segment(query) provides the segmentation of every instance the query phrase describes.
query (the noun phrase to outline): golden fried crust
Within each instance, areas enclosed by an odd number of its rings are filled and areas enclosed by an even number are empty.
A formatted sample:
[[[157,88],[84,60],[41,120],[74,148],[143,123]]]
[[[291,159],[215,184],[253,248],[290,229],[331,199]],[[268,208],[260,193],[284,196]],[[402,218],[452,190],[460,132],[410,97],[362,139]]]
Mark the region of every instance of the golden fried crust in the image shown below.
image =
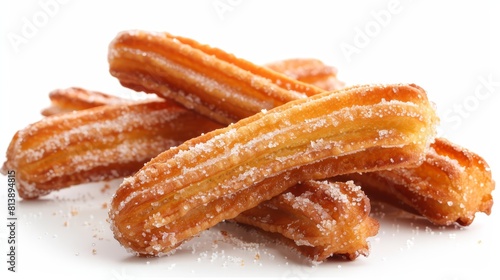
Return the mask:
[[[132,100],[127,100],[119,97],[95,91],[92,91],[76,87],[70,87],[72,88],[61,89],[57,89],[49,93],[49,97],[51,101],[51,106],[43,110],[42,111],[42,115],[47,116],[79,110],[87,109],[99,106],[105,105],[122,104],[130,102]]]
[[[250,116],[264,109],[270,109],[290,101],[323,92],[323,90],[308,84],[297,81],[263,66],[258,66],[221,50],[204,45],[190,39],[171,35],[167,33],[154,33],[142,31],[130,31],[121,33],[110,43],[108,58],[111,74],[119,79],[121,85],[140,91],[155,93],[161,97],[172,99],[188,108],[226,125]]]
[[[284,75],[302,82],[314,85],[327,91],[332,91],[340,89],[344,87],[344,83],[337,79],[337,69],[331,66],[326,65],[318,59],[299,58],[295,58],[293,59],[287,59],[266,64],[265,66]]]
[[[370,202],[359,186],[355,186],[352,182],[336,183],[325,181],[306,181],[290,188],[285,192],[246,211],[236,217],[235,221],[257,227],[266,231],[280,234],[291,241],[285,243],[291,244],[299,251],[315,261],[322,261],[333,255],[343,255],[353,259],[360,255],[368,255],[369,249],[366,239],[378,233],[378,222],[369,216],[370,210]]]
[[[440,225],[449,225],[456,223],[465,226],[472,224],[476,212],[490,213],[493,202],[491,194],[495,186],[490,170],[486,162],[479,156],[442,138],[438,138],[432,145],[423,164],[415,168],[407,168],[379,171],[371,173],[357,174],[350,174],[337,179],[354,180],[360,184],[370,197],[382,200],[412,212],[422,215],[435,224]]]
[[[402,154],[418,159],[410,163],[415,165],[423,156],[434,134],[437,118],[422,89],[413,85],[389,85],[385,86],[358,86],[332,93],[326,93],[288,103],[272,110],[254,115],[226,128],[216,130],[188,141],[178,147],[172,148],[153,159],[133,176],[126,179],[114,196],[110,211],[110,218],[115,237],[124,246],[140,254],[157,255],[170,252],[185,240],[225,219],[229,219],[281,193],[298,182],[314,179],[322,179],[342,173],[331,166],[343,156],[364,158],[358,161],[351,161],[351,169],[341,168],[344,172],[366,171],[367,166],[374,168],[381,162],[394,162]],[[385,153],[384,157],[371,157],[371,150],[379,151],[375,148],[392,148],[402,150],[398,154]]]
[[[17,132],[11,142],[7,152],[7,159],[2,168],[3,173],[11,169],[16,170],[19,195],[24,198],[34,198],[71,185],[115,178],[130,174],[132,170],[137,170],[147,161],[161,152],[190,138],[221,126],[171,102],[159,101],[146,101],[132,104],[107,105],[65,114],[48,117]],[[177,125],[177,119],[182,119],[182,125]]]

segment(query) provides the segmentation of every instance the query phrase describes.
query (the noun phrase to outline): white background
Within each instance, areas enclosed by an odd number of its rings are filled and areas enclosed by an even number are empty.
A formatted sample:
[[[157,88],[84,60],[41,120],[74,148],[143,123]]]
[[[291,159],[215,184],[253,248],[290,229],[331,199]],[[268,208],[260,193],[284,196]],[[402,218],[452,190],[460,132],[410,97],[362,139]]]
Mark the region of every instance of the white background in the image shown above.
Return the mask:
[[[314,57],[338,68],[340,78],[348,85],[365,83],[411,82],[422,86],[436,105],[441,118],[440,134],[483,156],[489,164],[497,181],[500,168],[498,127],[500,98],[499,43],[499,5],[494,1],[388,1],[265,1],[231,0],[177,1],[97,1],[60,0],[18,1],[11,0],[0,3],[2,33],[0,90],[1,122],[0,150],[5,151],[14,132],[40,119],[39,111],[49,103],[47,93],[56,88],[78,86],[115,94],[133,95],[109,75],[106,56],[108,44],[119,31],[130,29],[165,31],[207,43],[259,64],[292,57]],[[402,216],[396,211],[375,207],[373,215],[381,220],[380,232],[371,242],[371,255],[352,262],[329,261],[318,266],[312,266],[285,248],[275,245],[256,234],[231,225],[222,225],[191,241],[173,256],[150,259],[137,258],[128,253],[113,239],[107,223],[105,204],[119,184],[119,180],[109,183],[110,189],[102,191],[103,183],[79,186],[53,194],[38,201],[19,201],[18,206],[18,273],[10,273],[4,260],[0,266],[1,274],[13,279],[40,277],[62,278],[65,274],[74,278],[97,279],[149,279],[185,277],[264,277],[284,279],[306,279],[313,278],[344,279],[373,277],[389,279],[477,279],[477,275],[498,274],[499,216],[496,205],[491,216],[480,214],[468,229],[436,227],[410,216]],[[0,259],[7,259],[7,227],[0,226]],[[6,222],[6,191],[0,192],[2,220]],[[220,234],[222,229],[234,236],[228,239]],[[6,186],[6,178],[2,176],[0,182]]]

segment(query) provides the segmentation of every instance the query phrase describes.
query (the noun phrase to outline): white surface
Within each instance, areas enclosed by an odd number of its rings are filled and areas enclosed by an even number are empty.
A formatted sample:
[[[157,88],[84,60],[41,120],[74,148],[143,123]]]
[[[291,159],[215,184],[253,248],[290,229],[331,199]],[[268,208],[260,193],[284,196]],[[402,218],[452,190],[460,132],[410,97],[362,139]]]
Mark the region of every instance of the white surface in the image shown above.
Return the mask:
[[[132,94],[108,74],[106,55],[108,44],[119,31],[129,29],[167,31],[219,47],[256,63],[262,63],[290,57],[315,57],[339,68],[339,77],[348,84],[375,82],[414,82],[425,88],[437,107],[442,119],[441,134],[483,156],[490,165],[497,180],[500,168],[498,127],[500,98],[498,4],[493,1],[359,1],[257,1],[231,0],[179,1],[100,1],[55,0],[20,1],[1,1],[2,38],[1,55],[1,126],[0,151],[5,151],[15,131],[41,118],[38,111],[48,104],[47,93],[56,88],[77,86],[118,94]],[[371,242],[371,256],[351,262],[330,261],[314,267],[288,250],[233,225],[222,225],[192,240],[173,256],[153,259],[136,258],[127,253],[113,238],[106,221],[107,211],[103,207],[119,183],[115,181],[102,193],[103,183],[79,186],[56,193],[37,201],[18,201],[18,273],[8,273],[6,261],[0,267],[1,279],[32,279],[36,277],[104,279],[151,279],[185,277],[260,277],[301,279],[316,278],[343,279],[372,277],[388,279],[477,279],[477,275],[498,275],[499,221],[498,207],[494,206],[492,216],[480,214],[472,225],[465,229],[435,227],[412,217],[398,215],[396,211],[375,209],[374,215],[381,220],[380,232]],[[7,227],[0,226],[0,253],[7,259]],[[6,191],[1,191],[0,198],[2,223],[6,223]],[[349,46],[357,51],[350,56],[341,50]],[[233,237],[223,237],[221,230],[229,232]],[[6,186],[6,178],[2,176],[0,182]]]

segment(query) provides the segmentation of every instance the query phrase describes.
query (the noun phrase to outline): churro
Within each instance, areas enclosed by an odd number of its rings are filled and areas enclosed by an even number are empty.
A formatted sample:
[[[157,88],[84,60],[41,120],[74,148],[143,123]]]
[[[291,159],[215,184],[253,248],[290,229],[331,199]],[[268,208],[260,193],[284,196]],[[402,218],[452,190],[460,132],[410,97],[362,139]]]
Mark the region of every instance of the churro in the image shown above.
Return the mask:
[[[7,150],[7,159],[2,168],[3,174],[8,170],[16,170],[17,188],[22,198],[30,199],[45,195],[52,191],[78,184],[112,179],[128,175],[134,170],[138,170],[145,162],[172,146],[178,145],[190,138],[220,127],[220,125],[209,120],[172,102],[152,100],[130,104],[108,105],[47,117],[17,132],[13,138]],[[176,123],[177,119],[182,119],[182,126]]]
[[[223,220],[234,218],[239,214],[279,194],[300,181],[323,179],[339,174],[384,169],[399,161],[401,166],[418,164],[433,138],[437,117],[423,90],[415,85],[388,85],[384,86],[358,86],[332,93],[319,94],[309,98],[297,100],[242,120],[237,123],[190,140],[155,157],[133,176],[125,179],[113,198],[110,211],[110,218],[115,237],[122,245],[142,255],[159,255],[171,252],[184,241]],[[340,165],[346,157],[348,165]]]
[[[143,91],[176,101],[184,106],[223,124],[229,124],[253,115],[263,109],[270,109],[296,99],[304,98],[324,91],[312,85],[297,81],[263,66],[259,66],[218,49],[203,45],[193,40],[165,33],[158,33],[142,31],[128,31],[118,34],[109,47],[108,59],[111,74],[119,79],[121,84],[134,90]]]

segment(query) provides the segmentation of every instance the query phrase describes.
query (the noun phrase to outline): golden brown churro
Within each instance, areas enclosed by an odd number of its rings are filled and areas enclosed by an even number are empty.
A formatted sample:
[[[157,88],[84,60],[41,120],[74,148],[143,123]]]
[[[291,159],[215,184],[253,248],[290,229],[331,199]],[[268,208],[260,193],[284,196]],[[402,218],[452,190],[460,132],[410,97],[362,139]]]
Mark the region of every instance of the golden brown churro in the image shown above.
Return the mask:
[[[161,152],[173,146],[181,144],[185,140],[221,126],[171,102],[153,100],[130,104],[108,105],[45,118],[17,132],[10,144],[7,153],[7,159],[1,171],[16,170],[17,187],[21,198],[34,198],[71,185],[105,180],[127,175],[133,170],[137,170],[147,161]],[[182,125],[176,125],[176,119],[182,119]]]
[[[332,93],[326,93],[288,103],[269,111],[260,113],[229,126],[192,139],[177,147],[172,148],[153,159],[133,176],[126,179],[114,196],[110,211],[110,218],[115,237],[122,245],[143,255],[159,255],[170,252],[187,239],[225,219],[229,219],[279,194],[299,182],[314,179],[324,179],[335,175],[360,171],[371,171],[387,167],[387,163],[397,162],[401,165],[415,164],[421,160],[433,137],[437,119],[433,109],[422,89],[413,85],[389,85],[385,86],[359,86]],[[344,166],[338,169],[332,167],[342,161],[344,157],[361,159],[349,161],[350,169]],[[372,158],[372,150],[377,156]],[[381,149],[387,150],[380,154]]]
[[[200,44],[193,40],[164,33],[156,33],[141,31],[130,31],[120,33],[110,45],[108,58],[110,66],[110,72],[113,76],[117,77],[122,85],[140,91],[155,93],[161,97],[172,99],[178,102],[184,106],[223,124],[229,124],[259,112],[263,109],[270,109],[290,101],[323,92],[323,90],[308,84],[299,82],[266,67],[256,65],[215,48]]]

